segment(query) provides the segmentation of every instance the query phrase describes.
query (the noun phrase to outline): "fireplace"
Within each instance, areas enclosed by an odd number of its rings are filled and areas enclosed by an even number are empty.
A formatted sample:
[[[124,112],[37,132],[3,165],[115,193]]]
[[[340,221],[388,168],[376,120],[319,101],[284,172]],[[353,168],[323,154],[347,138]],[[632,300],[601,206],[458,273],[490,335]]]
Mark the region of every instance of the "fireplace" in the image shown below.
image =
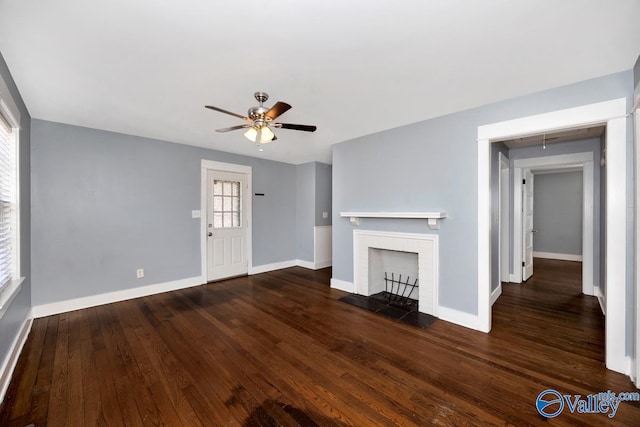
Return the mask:
[[[392,272],[396,281],[401,273],[405,282],[407,276],[412,284],[418,278],[418,287],[413,290],[411,298],[418,300],[419,311],[433,316],[437,316],[438,250],[438,235],[384,232],[364,230],[354,230],[354,277],[355,293],[367,296],[376,294],[385,290],[385,271],[389,277]]]

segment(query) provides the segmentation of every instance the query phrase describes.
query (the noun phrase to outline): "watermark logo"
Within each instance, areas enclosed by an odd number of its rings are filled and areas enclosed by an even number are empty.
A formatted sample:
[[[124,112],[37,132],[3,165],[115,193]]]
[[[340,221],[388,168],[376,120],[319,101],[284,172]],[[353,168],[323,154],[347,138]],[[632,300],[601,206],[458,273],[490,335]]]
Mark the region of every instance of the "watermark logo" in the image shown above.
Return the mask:
[[[562,394],[554,389],[547,389],[540,393],[536,400],[536,410],[543,416],[547,418],[554,418],[561,414],[566,407],[571,413],[587,414],[585,413],[595,413],[606,414],[609,418],[613,418],[617,412],[622,401],[640,401],[640,393],[636,392],[622,392],[618,394],[611,391],[597,393],[584,396],[578,395]]]
[[[557,416],[563,411],[564,407],[564,403],[563,396],[555,390],[549,389],[544,391],[539,394],[536,400],[536,408],[540,414],[547,418],[552,418]]]

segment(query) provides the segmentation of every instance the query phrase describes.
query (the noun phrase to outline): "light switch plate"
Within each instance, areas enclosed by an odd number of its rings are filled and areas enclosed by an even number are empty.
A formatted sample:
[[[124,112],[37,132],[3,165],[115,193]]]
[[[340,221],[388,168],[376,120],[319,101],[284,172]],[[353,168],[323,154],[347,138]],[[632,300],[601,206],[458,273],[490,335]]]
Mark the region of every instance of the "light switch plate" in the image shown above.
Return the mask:
[[[200,218],[201,216],[201,211],[199,210],[192,210],[192,218]]]
[[[328,219],[328,212],[323,212],[322,214],[322,218],[326,219],[327,217]]]

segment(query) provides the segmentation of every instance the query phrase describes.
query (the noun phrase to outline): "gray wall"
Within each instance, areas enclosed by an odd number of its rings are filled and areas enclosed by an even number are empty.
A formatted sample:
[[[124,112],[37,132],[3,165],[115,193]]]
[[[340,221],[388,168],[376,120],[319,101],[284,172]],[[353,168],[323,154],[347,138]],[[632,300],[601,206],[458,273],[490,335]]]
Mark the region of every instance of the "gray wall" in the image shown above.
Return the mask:
[[[24,103],[1,53],[0,54],[0,75],[9,89],[10,93],[18,108],[21,116],[19,144],[20,173],[19,180],[20,206],[20,273],[25,278],[20,292],[9,306],[0,320],[0,364],[8,356],[12,344],[19,332],[21,326],[26,319],[31,306],[31,260],[30,205],[31,196],[30,191],[30,139],[31,117]]]
[[[393,228],[402,231],[440,234],[439,305],[467,313],[477,314],[478,297],[477,292],[477,128],[481,125],[597,102],[626,97],[630,108],[632,87],[632,71],[623,72],[476,108],[347,141],[333,146],[333,278],[353,282],[353,228],[348,219],[339,217],[339,212],[352,210],[417,211],[444,210],[447,214],[438,231],[427,230],[425,221],[411,220],[362,220],[359,228],[383,230]],[[632,205],[632,185],[628,192],[628,204]],[[630,133],[627,147],[630,158],[632,151]],[[627,284],[628,290],[632,290],[630,279]]]
[[[332,207],[331,203],[332,195],[331,191],[332,183],[332,167],[331,165],[318,162],[315,162],[316,172],[315,176],[316,180],[315,185],[315,226],[326,226],[332,224]],[[325,218],[322,217],[323,212],[327,212],[329,217]]]
[[[576,255],[582,255],[582,232],[583,176],[581,171],[560,173],[536,174],[534,178],[534,205],[533,228],[538,231],[533,235],[533,250],[537,252],[545,252]]]
[[[305,261],[314,262],[314,226],[331,225],[332,218],[331,213],[331,191],[332,169],[331,165],[317,162],[304,163],[297,166],[297,259]],[[322,218],[322,212],[328,212],[328,218]]]
[[[601,138],[590,138],[592,139],[579,140],[567,142],[547,144],[545,149],[540,146],[536,146],[510,149],[510,180],[513,181],[513,165],[515,160],[522,159],[587,152],[593,153],[594,169],[593,192],[594,207],[593,205],[594,243],[594,250],[593,259],[594,271],[593,276],[595,282],[600,276],[601,264],[602,260],[600,251],[602,250],[604,239],[600,232],[601,216],[600,204],[597,202],[601,200],[601,193],[600,189],[602,171],[600,167],[601,151]],[[510,202],[511,230],[511,237],[514,232],[513,225],[513,196]],[[513,266],[513,251],[511,251],[510,258],[510,265]]]
[[[312,262],[314,261],[314,239],[315,211],[315,193],[316,171],[315,162],[310,162],[296,166],[297,172],[297,259]]]
[[[33,271],[33,305],[37,305],[186,278],[200,276],[200,219],[191,219],[191,211],[200,209],[200,160],[205,159],[252,166],[253,193],[265,193],[264,197],[253,197],[253,266],[296,259],[296,166],[138,137],[44,121],[32,120],[32,225],[34,238],[32,255]],[[145,268],[145,277],[137,280],[134,273],[137,268]]]
[[[501,153],[509,160],[509,149],[503,143],[493,143],[491,146],[491,211],[492,224],[491,243],[492,250],[491,283],[492,291],[496,289],[501,283],[500,276],[500,255],[499,251],[500,231],[500,192],[499,183],[500,169],[499,154]]]

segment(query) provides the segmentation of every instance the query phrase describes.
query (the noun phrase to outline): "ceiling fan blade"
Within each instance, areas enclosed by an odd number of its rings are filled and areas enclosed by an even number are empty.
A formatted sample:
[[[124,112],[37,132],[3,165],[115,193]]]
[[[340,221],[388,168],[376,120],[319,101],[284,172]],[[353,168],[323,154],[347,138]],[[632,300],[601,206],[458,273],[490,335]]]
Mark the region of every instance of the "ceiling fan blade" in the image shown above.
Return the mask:
[[[275,126],[274,127],[285,129],[290,129],[294,130],[312,132],[316,131],[317,127],[312,125],[301,125],[297,124],[281,123],[277,123],[273,125]]]
[[[231,127],[219,129],[216,129],[216,132],[226,132],[241,129],[245,128],[249,128],[252,126],[249,124],[245,124],[243,125],[239,125]]]
[[[282,102],[279,101],[271,107],[271,109],[264,115],[266,116],[273,120],[275,119],[282,114],[292,108],[289,104]]]
[[[237,117],[249,122],[253,121],[249,118],[223,109],[217,107],[206,105],[205,108],[220,112]]]

